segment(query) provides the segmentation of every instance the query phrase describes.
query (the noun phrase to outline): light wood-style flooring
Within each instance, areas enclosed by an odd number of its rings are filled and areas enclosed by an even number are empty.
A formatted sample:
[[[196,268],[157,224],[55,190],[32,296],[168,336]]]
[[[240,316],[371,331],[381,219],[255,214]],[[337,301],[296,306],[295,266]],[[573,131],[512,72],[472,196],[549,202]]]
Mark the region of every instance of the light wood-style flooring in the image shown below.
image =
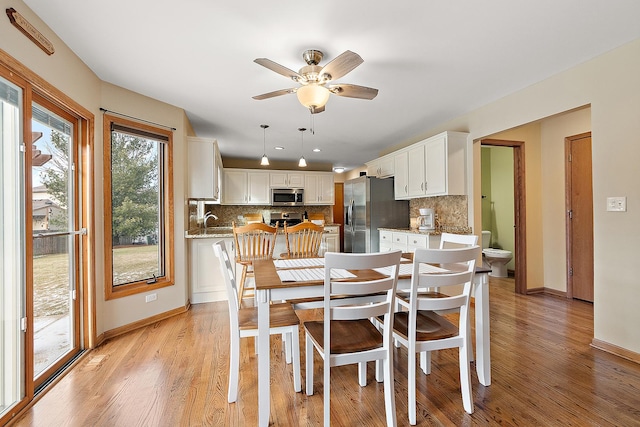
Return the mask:
[[[640,365],[590,347],[593,336],[593,308],[591,304],[542,294],[526,296],[514,294],[513,280],[490,278],[492,386],[479,386],[474,368],[472,378],[475,412],[471,415],[464,413],[460,394],[457,350],[440,351],[432,355],[432,375],[418,375],[418,426],[640,426]],[[257,424],[257,363],[252,340],[242,340],[239,400],[232,404],[227,403],[228,347],[228,319],[226,303],[195,304],[189,312],[110,340],[91,352],[16,422],[16,426],[252,426]],[[272,391],[271,422],[277,426],[318,426],[322,424],[322,364],[316,360],[315,395],[293,392],[291,366],[284,363],[280,338],[272,339]],[[349,366],[332,369],[332,426],[384,426],[383,385],[375,382],[373,363],[368,369],[369,383],[362,389],[357,383],[357,367]],[[398,426],[408,425],[406,401],[407,352],[396,348],[395,386]],[[303,383],[304,389],[304,357],[302,353]]]

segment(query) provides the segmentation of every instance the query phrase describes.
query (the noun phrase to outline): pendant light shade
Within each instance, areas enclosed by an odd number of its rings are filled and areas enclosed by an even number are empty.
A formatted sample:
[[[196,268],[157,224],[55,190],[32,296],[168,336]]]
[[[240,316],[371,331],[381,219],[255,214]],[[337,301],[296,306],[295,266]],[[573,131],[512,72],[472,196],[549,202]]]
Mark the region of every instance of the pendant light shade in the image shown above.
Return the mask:
[[[303,154],[304,152],[303,144],[304,142],[303,134],[304,136],[304,131],[306,131],[306,128],[298,128],[298,129],[301,133],[301,157],[298,164],[299,167],[306,167],[307,165],[306,161]]]
[[[266,130],[269,126],[270,125],[263,124],[259,126],[263,129],[263,154],[260,165],[264,166],[268,166],[269,162],[268,158],[266,154]]]

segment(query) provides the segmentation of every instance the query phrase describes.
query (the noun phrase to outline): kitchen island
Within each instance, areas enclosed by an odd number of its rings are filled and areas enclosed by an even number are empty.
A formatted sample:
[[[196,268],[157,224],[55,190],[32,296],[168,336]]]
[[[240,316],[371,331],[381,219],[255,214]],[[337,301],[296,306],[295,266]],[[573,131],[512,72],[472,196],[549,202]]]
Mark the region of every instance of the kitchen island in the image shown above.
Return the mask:
[[[212,248],[212,244],[219,240],[224,241],[227,251],[233,260],[235,256],[235,246],[232,227],[202,227],[185,230],[185,238],[189,240],[188,244],[189,274],[189,290],[190,300],[192,304],[227,300],[227,296],[221,269]],[[339,251],[339,224],[325,224],[325,228],[320,252],[321,256],[328,251]],[[277,235],[274,251],[274,257],[278,258],[281,254],[286,253],[286,244],[284,238],[284,230],[280,228]],[[240,267],[236,266],[236,271],[240,271]]]

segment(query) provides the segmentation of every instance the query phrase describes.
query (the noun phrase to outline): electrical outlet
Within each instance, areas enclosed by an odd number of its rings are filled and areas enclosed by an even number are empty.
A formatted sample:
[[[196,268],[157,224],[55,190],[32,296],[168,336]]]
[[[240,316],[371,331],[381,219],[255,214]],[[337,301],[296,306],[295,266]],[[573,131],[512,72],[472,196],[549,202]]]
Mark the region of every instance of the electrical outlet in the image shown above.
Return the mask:
[[[145,302],[151,302],[157,300],[157,294],[155,293],[151,294],[150,294],[145,297]]]
[[[626,197],[608,197],[607,200],[607,206],[606,210],[608,211],[617,212],[626,212],[627,208],[626,207]]]

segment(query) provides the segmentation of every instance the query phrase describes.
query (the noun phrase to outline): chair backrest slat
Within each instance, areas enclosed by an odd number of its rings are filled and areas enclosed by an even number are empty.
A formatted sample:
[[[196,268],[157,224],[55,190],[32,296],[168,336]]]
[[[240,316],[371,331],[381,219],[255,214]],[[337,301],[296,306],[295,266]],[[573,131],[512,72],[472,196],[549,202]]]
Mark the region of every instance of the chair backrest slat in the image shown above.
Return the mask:
[[[410,294],[410,312],[415,313],[416,310],[443,310],[468,307],[476,261],[481,249],[477,246],[462,247],[451,249],[417,249],[414,254],[414,260]],[[464,268],[464,271],[436,272],[420,273],[420,267],[422,263],[444,266],[454,266],[460,269]],[[418,289],[437,288],[440,292],[449,296],[443,298],[441,294],[437,295],[419,293]]]
[[[268,259],[273,257],[273,254],[278,227],[278,222],[274,227],[261,223],[253,223],[242,226],[237,226],[233,223],[233,229],[234,239],[236,246],[236,262],[249,262],[260,259]]]
[[[388,316],[392,312],[397,282],[401,252],[395,252],[358,254],[329,252],[325,255],[325,286],[324,299],[325,321],[325,333],[328,329],[327,324],[332,320],[347,320],[366,319],[382,315]],[[369,280],[363,280],[355,282],[346,282],[340,279],[331,279],[331,270],[336,269],[361,270],[386,268],[391,267],[391,276],[374,276]],[[384,294],[386,291],[386,298],[382,301],[371,302],[362,299],[362,295]],[[332,296],[341,296],[339,307],[332,303]],[[360,298],[350,300],[349,297]]]
[[[319,256],[319,251],[321,246],[324,227],[311,222],[305,222],[292,226],[288,226],[285,221],[284,229],[288,258],[306,258]]]

